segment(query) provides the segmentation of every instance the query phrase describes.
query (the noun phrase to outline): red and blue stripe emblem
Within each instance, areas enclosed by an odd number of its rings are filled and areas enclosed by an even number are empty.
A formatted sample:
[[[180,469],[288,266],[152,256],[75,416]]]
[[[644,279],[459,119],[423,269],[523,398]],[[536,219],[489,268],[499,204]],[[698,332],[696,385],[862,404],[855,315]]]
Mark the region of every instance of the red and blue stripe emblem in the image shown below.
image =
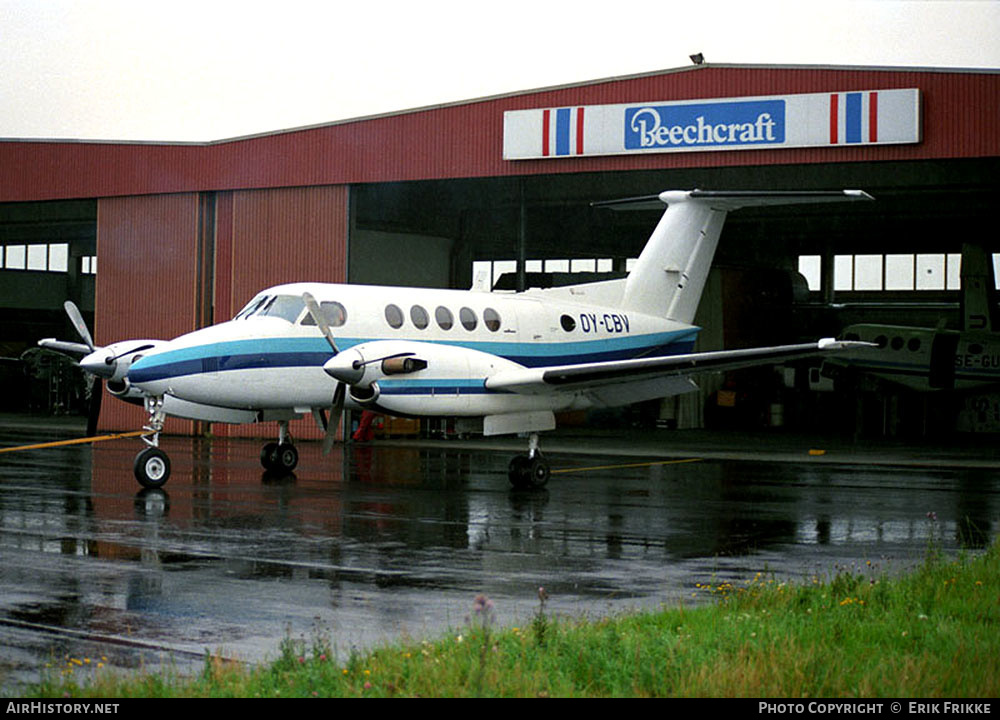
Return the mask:
[[[580,155],[584,154],[584,121],[585,115],[583,107],[570,108],[544,109],[542,123],[542,153],[543,157]]]
[[[878,142],[878,91],[861,92],[835,93],[830,95],[829,114],[829,144],[857,144]]]

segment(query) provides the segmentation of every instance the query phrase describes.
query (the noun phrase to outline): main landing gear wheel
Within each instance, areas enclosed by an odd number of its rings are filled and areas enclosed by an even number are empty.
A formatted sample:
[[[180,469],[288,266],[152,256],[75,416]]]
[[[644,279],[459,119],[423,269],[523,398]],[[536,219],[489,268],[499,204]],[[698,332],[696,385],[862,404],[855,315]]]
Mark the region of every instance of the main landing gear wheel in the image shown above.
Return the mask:
[[[512,486],[517,489],[539,489],[545,486],[549,480],[550,472],[549,465],[537,451],[534,456],[524,455],[515,456],[509,464],[508,473],[509,480]]]
[[[263,446],[260,457],[262,466],[267,470],[272,471],[292,471],[297,466],[298,460],[298,453],[296,447],[292,444],[287,442],[283,443],[270,442]]]
[[[137,454],[134,463],[134,474],[140,485],[148,489],[156,489],[162,487],[169,478],[171,468],[169,458],[165,452],[156,447],[149,447]]]

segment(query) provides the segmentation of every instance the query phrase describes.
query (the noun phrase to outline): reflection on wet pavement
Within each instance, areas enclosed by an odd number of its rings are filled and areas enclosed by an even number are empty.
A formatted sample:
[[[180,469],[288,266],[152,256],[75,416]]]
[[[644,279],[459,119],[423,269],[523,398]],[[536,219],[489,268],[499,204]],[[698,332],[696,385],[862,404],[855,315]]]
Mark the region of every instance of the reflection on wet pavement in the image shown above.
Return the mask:
[[[794,578],[830,574],[840,565],[899,571],[921,558],[931,543],[947,549],[983,546],[996,532],[1000,485],[991,471],[971,469],[932,470],[723,460],[644,462],[629,457],[549,455],[557,473],[543,492],[513,492],[506,479],[507,454],[482,451],[368,446],[339,447],[324,458],[319,443],[302,443],[296,474],[275,477],[260,470],[255,440],[165,438],[174,473],[164,491],[140,491],[132,476],[133,441],[0,455],[0,682],[4,687],[36,678],[46,662],[60,667],[67,657],[106,658],[109,667],[196,667],[206,650],[252,662],[275,656],[281,638],[324,634],[341,654],[402,637],[432,637],[463,626],[478,592],[491,596],[503,624],[525,623],[536,607],[538,586],[546,587],[553,612],[595,616],[632,607],[695,602],[695,584],[715,579],[739,582],[763,571]]]

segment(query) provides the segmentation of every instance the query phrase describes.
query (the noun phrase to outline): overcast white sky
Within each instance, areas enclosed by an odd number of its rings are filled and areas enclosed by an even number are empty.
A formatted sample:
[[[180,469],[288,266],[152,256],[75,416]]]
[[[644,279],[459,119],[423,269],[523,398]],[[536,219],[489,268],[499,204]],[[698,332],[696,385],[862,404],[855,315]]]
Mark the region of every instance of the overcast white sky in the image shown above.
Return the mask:
[[[688,65],[690,53],[703,52],[708,63],[803,64],[1000,68],[1000,0],[574,0],[426,1],[213,0],[0,0],[0,137],[147,140],[213,140],[523,90]]]

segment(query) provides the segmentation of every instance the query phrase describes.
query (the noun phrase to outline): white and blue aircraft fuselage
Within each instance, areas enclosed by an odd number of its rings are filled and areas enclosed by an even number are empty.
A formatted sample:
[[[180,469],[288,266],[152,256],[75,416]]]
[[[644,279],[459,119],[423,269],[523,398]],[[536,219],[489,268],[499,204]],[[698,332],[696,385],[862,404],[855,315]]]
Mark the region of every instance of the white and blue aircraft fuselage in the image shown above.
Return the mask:
[[[573,302],[560,294],[530,293],[511,294],[311,283],[297,283],[268,288],[232,321],[184,335],[133,363],[127,377],[132,385],[149,394],[177,396],[196,403],[253,411],[298,408],[305,411],[330,405],[334,387],[324,365],[331,360],[331,348],[318,330],[302,297],[309,292],[323,307],[342,306],[343,323],[332,326],[340,360],[364,361],[364,374],[349,384],[348,406],[371,407],[395,416],[486,416],[527,411],[579,409],[594,405],[583,393],[525,394],[505,389],[499,380],[529,369],[691,353],[698,328],[662,318],[619,309],[611,311]],[[395,370],[370,361],[395,356],[415,357],[427,363],[418,371]]]
[[[343,407],[365,408],[396,416],[481,418],[484,434],[529,433],[529,454],[513,458],[509,475],[514,486],[543,486],[550,469],[538,449],[537,432],[555,428],[555,412],[600,407],[613,407],[695,390],[691,374],[787,360],[844,349],[852,344],[831,341],[744,350],[693,353],[699,328],[692,323],[727,212],[745,206],[872,199],[862,191],[718,192],[668,191],[651,199],[667,207],[628,278],[512,294],[469,291],[311,283],[284,284],[260,292],[232,320],[144,348],[128,357],[114,359],[125,368],[123,382],[114,389],[124,398],[142,398],[150,414],[148,446],[136,459],[136,478],[146,487],[160,486],[169,474],[169,460],[156,444],[165,414],[224,422],[279,421],[279,442],[266,445],[261,456],[264,467],[292,469],[298,456],[287,437],[287,420],[310,411],[331,433]]]

